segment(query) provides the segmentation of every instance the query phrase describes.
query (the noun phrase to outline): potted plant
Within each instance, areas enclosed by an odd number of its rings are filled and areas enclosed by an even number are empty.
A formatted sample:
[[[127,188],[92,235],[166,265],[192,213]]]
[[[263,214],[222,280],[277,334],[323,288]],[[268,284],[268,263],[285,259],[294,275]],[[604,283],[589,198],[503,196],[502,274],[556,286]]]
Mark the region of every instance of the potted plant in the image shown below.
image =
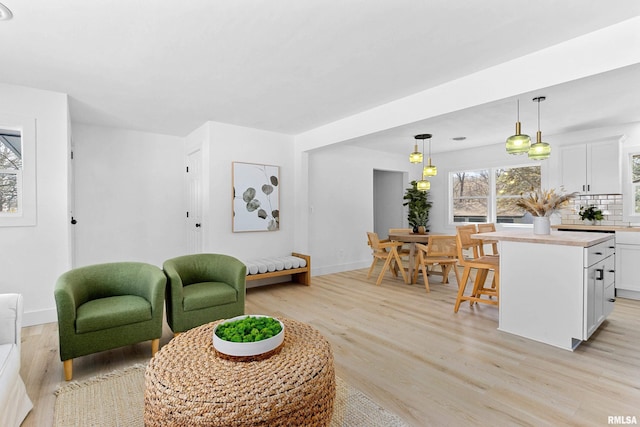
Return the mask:
[[[533,215],[534,219],[534,234],[550,234],[550,223],[549,216],[568,204],[569,200],[575,197],[578,193],[568,193],[570,194],[556,193],[555,189],[546,190],[540,189],[533,189],[526,193],[521,193],[521,197],[516,201],[516,205]]]
[[[408,223],[412,228],[414,233],[424,232],[428,231],[427,227],[429,216],[429,211],[432,205],[428,198],[428,192],[419,190],[417,188],[417,182],[414,180],[410,182],[411,186],[406,189],[403,199],[407,201],[403,203],[403,206],[408,206]]]
[[[588,207],[580,206],[580,210],[578,214],[583,221],[590,221],[594,226],[596,222],[601,220],[604,219],[603,212],[594,205]]]

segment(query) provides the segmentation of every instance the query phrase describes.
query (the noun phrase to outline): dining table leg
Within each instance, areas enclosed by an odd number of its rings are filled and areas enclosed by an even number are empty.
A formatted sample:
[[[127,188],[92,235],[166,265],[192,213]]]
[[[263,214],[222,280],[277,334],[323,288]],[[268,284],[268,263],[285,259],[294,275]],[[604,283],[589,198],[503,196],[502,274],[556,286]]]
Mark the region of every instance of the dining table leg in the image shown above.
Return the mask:
[[[415,256],[415,242],[410,242],[409,259],[408,263],[409,263],[408,269],[409,281],[410,284],[415,284],[414,278]]]

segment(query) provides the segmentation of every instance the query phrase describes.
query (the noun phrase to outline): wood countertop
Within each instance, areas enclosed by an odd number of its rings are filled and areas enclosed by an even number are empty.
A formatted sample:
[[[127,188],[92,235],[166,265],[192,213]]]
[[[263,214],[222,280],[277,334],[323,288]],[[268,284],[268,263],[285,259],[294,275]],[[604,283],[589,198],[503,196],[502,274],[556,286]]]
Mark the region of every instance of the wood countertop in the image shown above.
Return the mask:
[[[611,233],[586,232],[574,231],[564,231],[552,230],[551,234],[547,235],[539,235],[533,234],[532,230],[528,229],[526,230],[512,230],[475,234],[471,237],[484,240],[488,238],[498,240],[528,243],[534,243],[573,246],[588,247],[608,240],[614,237]]]
[[[552,229],[559,230],[580,230],[592,232],[594,231],[599,232],[608,232],[623,231],[640,232],[640,227],[624,226],[600,225],[591,225],[569,224],[557,224],[551,226]]]

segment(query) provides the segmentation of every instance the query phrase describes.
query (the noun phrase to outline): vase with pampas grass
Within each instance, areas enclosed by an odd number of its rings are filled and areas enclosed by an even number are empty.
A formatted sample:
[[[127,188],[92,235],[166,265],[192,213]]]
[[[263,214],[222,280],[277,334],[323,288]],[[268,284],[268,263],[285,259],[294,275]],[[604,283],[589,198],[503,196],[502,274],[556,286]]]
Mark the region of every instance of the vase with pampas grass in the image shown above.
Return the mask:
[[[521,197],[516,201],[516,205],[533,215],[534,219],[534,234],[550,234],[550,221],[549,217],[555,212],[566,206],[570,200],[574,198],[579,193],[568,193],[558,192],[554,189],[545,190],[543,189],[533,189],[527,192],[521,193]]]

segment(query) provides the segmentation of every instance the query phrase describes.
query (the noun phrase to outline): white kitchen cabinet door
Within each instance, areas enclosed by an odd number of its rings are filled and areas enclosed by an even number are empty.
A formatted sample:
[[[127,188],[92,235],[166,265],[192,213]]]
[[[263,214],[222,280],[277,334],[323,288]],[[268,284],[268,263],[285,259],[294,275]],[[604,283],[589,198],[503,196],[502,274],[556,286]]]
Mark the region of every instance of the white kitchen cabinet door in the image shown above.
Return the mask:
[[[619,145],[619,141],[614,141],[600,142],[587,145],[588,150],[587,183],[589,187],[588,192],[595,194],[621,194],[621,183]]]
[[[561,183],[565,191],[570,193],[575,192],[583,193],[586,192],[587,168],[587,152],[584,143],[576,146],[561,147]]]
[[[640,245],[622,244],[616,244],[616,270],[615,285],[616,289],[635,291],[640,291]]]
[[[617,139],[609,140],[561,147],[561,183],[566,192],[572,192],[596,194],[621,194],[620,155],[620,144]]]

